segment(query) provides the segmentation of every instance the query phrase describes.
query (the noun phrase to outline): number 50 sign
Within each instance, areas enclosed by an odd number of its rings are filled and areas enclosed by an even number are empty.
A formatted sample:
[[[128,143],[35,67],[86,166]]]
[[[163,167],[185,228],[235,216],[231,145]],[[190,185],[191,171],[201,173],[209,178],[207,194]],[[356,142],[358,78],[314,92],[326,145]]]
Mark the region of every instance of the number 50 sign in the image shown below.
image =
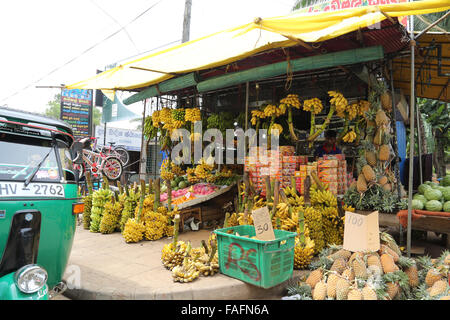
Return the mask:
[[[270,216],[269,211],[267,207],[263,207],[252,211],[252,216],[255,229],[256,237],[259,240],[275,240],[275,237]]]

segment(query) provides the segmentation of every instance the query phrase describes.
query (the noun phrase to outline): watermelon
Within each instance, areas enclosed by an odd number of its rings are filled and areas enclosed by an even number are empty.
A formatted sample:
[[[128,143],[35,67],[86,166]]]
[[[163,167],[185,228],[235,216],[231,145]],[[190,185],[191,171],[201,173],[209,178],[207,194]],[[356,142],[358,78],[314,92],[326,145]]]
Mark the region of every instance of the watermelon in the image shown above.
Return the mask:
[[[445,188],[446,187],[450,186],[450,175],[447,175],[441,179],[442,184]]]
[[[180,181],[178,185],[178,186],[180,189],[185,188],[188,186],[186,182],[184,181]]]
[[[443,211],[448,212],[450,212],[450,201],[446,201],[444,204],[443,209]]]
[[[414,195],[413,198],[415,200],[420,200],[424,204],[428,201],[426,197],[423,195],[418,193]]]
[[[172,180],[171,183],[171,187],[173,188],[177,187],[177,183],[176,180]]]
[[[450,186],[446,187],[445,187],[443,192],[442,192],[444,200],[446,201],[450,201]]]
[[[413,199],[412,202],[412,209],[416,209],[421,210],[425,207],[424,206],[423,202],[419,200]]]
[[[419,184],[418,190],[420,194],[424,195],[426,190],[428,189],[432,189],[430,188],[432,187],[425,183],[420,185]]]
[[[442,193],[441,191],[436,189],[430,188],[431,189],[427,189],[424,194],[428,201],[429,200],[440,200],[442,197]]]
[[[426,203],[425,207],[427,211],[441,211],[443,207],[442,203],[440,201],[436,200],[431,200]]]

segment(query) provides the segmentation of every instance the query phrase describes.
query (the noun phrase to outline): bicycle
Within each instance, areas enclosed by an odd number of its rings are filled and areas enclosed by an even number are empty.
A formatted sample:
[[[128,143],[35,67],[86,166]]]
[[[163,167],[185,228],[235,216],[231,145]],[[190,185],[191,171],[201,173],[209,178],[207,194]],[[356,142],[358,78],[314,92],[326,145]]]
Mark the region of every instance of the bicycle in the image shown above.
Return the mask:
[[[127,150],[123,147],[119,146],[114,146],[116,142],[108,142],[109,146],[103,146],[100,151],[104,153],[105,155],[110,156],[114,156],[118,158],[119,158],[122,163],[123,167],[127,165],[129,161],[129,154]]]
[[[126,166],[129,162],[130,157],[128,151],[124,147],[120,146],[114,146],[115,142],[108,142],[110,146],[103,146],[100,148],[97,146],[98,138],[94,137],[89,137],[87,138],[83,138],[75,142],[73,148],[76,158],[78,155],[77,153],[82,149],[87,149],[95,152],[102,153],[107,156],[111,156],[119,158],[123,166]]]
[[[102,171],[108,179],[114,181],[119,179],[123,172],[123,166],[121,161],[119,158],[112,156],[108,156],[101,152],[97,152],[83,148],[80,150],[75,151],[75,155],[73,161],[73,168],[78,171],[79,180],[83,177],[85,171],[90,170],[94,178],[100,177],[99,176]]]

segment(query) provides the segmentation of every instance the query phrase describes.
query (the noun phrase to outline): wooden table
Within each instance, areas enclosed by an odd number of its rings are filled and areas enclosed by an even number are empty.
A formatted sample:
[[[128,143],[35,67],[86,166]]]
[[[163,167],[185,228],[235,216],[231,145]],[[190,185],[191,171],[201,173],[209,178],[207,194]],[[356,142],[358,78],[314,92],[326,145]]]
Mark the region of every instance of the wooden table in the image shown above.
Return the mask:
[[[446,234],[447,238],[446,247],[450,249],[450,218],[445,217],[433,216],[424,216],[412,222],[411,229],[423,231],[431,231]],[[395,214],[391,214],[379,213],[379,225],[382,226],[395,227],[400,228],[400,224],[399,220]]]

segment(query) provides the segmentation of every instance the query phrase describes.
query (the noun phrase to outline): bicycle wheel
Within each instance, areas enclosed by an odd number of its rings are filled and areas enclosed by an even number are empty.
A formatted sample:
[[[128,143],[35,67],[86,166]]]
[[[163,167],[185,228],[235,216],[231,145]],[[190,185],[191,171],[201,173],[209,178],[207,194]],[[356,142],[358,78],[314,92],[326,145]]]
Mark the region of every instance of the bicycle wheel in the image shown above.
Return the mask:
[[[121,161],[123,166],[127,165],[129,161],[129,154],[127,150],[125,148],[121,147],[118,147],[114,148],[116,155],[120,160]]]
[[[119,158],[115,157],[107,157],[103,166],[102,172],[103,170],[103,172],[109,180],[115,181],[115,180],[119,179],[123,172],[123,166]]]

